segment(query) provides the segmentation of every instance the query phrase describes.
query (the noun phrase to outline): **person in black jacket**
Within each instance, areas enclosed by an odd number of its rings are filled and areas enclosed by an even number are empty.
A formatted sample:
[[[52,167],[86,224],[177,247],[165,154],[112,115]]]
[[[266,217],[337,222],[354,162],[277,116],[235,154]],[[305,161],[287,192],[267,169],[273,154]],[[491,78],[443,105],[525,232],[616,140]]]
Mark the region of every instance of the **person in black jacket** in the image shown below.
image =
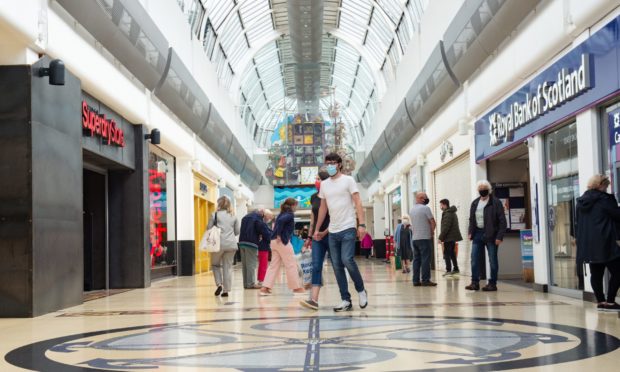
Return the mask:
[[[492,188],[489,182],[485,180],[482,180],[477,183],[477,187],[480,197],[475,199],[471,204],[469,220],[468,237],[472,242],[471,260],[472,278],[471,284],[465,287],[469,290],[479,290],[480,262],[484,254],[484,247],[486,246],[489,258],[490,269],[491,269],[490,277],[486,286],[481,289],[484,291],[497,291],[498,263],[498,248],[503,240],[507,225],[503,206],[500,200],[491,195]]]
[[[446,265],[446,273],[442,276],[447,277],[453,277],[458,275],[460,271],[459,270],[456,253],[456,242],[461,241],[462,237],[459,226],[458,217],[456,213],[458,209],[454,206],[450,206],[450,203],[448,199],[442,199],[440,202],[440,209],[442,210],[441,229],[438,240],[442,243],[444,252],[444,258]]]
[[[399,242],[398,253],[401,259],[402,267],[402,273],[408,273],[411,271],[409,266],[413,258],[412,234],[412,230],[410,221],[409,216],[403,216],[401,228],[399,234]]]
[[[620,311],[620,305],[614,302],[620,285],[620,248],[617,243],[620,231],[617,226],[620,221],[620,209],[614,196],[606,192],[610,182],[608,177],[603,175],[594,175],[588,182],[588,189],[577,201],[577,227],[576,231],[577,255],[577,262],[589,263],[591,274],[591,284],[598,302],[597,309],[601,311]],[[606,267],[610,273],[607,297],[605,297],[603,286],[603,279]]]

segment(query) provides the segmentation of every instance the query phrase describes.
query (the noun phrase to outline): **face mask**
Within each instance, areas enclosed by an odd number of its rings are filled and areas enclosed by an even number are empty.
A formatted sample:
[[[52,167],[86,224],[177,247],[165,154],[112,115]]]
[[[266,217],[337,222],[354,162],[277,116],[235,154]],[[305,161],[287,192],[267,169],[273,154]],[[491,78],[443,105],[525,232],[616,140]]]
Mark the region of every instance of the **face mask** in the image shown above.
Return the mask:
[[[320,189],[321,181],[315,181],[315,186],[318,192]]]
[[[337,167],[335,164],[330,164],[326,166],[326,170],[328,173],[330,177],[335,176],[337,173],[338,172]]]
[[[425,205],[429,204],[430,201],[429,198],[425,198],[423,201],[424,206]]]
[[[485,197],[489,195],[489,190],[479,190],[479,193],[481,197]]]

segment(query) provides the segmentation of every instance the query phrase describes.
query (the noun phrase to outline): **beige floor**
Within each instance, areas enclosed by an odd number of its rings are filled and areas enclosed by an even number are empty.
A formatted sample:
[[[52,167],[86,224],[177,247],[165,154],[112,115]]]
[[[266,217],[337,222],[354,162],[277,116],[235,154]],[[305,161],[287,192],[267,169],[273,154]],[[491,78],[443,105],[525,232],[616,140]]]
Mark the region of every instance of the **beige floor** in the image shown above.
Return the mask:
[[[438,278],[437,288],[412,287],[409,276],[389,270],[389,266],[374,260],[359,259],[359,263],[370,297],[370,304],[365,310],[359,310],[357,293],[353,293],[354,310],[350,312],[335,314],[330,307],[341,302],[330,265],[325,266],[326,286],[320,296],[321,311],[313,312],[299,307],[298,302],[304,296],[293,296],[282,283],[277,284],[272,297],[259,297],[256,291],[241,290],[241,274],[235,271],[235,288],[227,300],[213,297],[214,285],[211,275],[163,280],[153,284],[150,289],[129,291],[34,319],[0,319],[0,351],[11,360],[33,369],[66,371],[95,370],[221,371],[230,370],[255,371],[301,371],[336,370],[395,371],[448,369],[452,371],[499,370],[504,369],[546,371],[574,370],[615,371],[620,361],[620,340],[620,320],[616,314],[595,312],[594,305],[564,297],[534,292],[518,286],[500,283],[497,293],[465,292],[467,278],[453,279]],[[25,370],[1,360],[0,371]]]

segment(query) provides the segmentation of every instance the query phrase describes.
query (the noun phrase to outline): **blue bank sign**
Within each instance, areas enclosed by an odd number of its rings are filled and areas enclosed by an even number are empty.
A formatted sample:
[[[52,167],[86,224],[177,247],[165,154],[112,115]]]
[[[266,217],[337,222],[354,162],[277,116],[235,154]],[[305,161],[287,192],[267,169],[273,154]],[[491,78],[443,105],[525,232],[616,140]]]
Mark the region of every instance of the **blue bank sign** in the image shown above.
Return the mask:
[[[533,79],[492,110],[478,120],[475,127],[476,145],[476,160],[481,161],[533,135],[591,105],[620,89],[620,30],[620,17],[618,17]]]

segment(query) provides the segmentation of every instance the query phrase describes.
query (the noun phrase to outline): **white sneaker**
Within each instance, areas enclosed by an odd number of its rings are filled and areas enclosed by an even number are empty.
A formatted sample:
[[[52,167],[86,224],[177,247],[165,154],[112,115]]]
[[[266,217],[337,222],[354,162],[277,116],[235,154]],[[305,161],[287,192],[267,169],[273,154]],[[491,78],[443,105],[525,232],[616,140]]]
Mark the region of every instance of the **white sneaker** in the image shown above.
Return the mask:
[[[367,307],[368,303],[368,296],[366,290],[365,290],[361,292],[358,292],[359,298],[359,307],[363,309]]]
[[[348,311],[352,310],[352,305],[350,301],[343,300],[341,304],[337,307],[336,307],[332,309],[336,312]]]

